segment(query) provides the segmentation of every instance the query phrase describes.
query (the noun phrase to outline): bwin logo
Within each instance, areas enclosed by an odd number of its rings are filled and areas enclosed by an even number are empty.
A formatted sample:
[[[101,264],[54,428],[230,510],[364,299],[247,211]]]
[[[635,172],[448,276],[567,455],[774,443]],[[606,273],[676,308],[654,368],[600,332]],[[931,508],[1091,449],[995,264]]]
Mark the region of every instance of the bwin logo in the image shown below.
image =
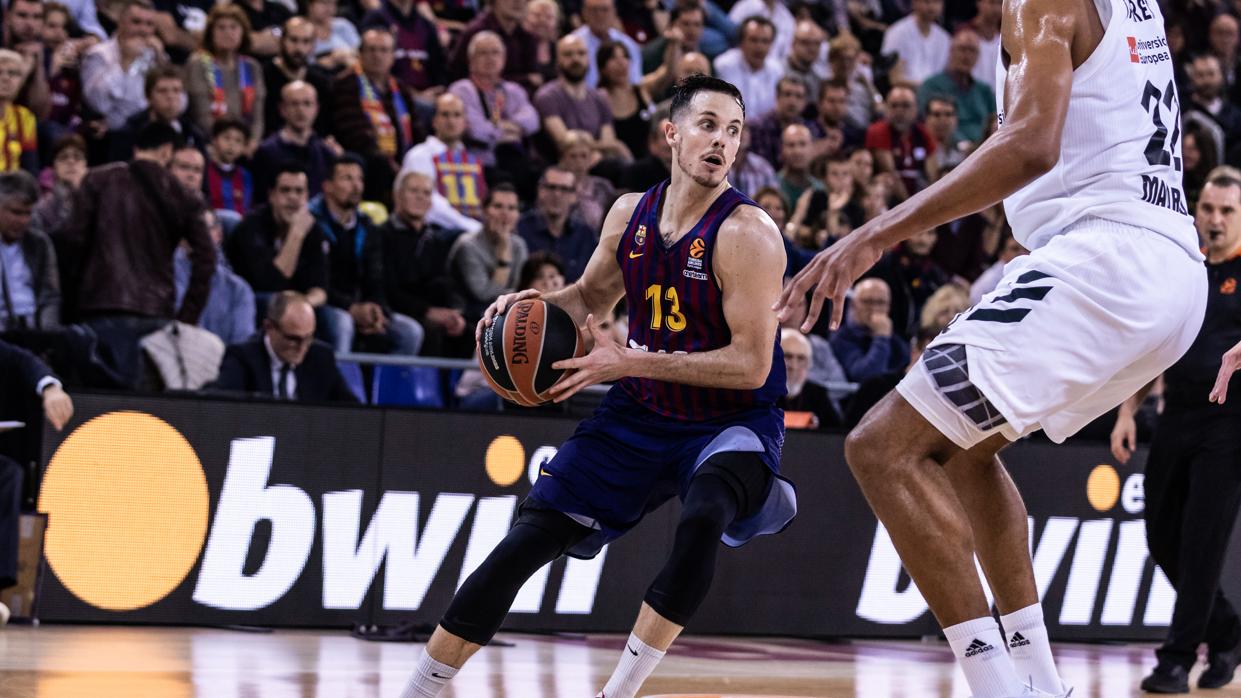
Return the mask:
[[[359,609],[382,564],[385,568],[382,604],[385,610],[419,610],[448,553],[473,514],[462,568],[455,577],[458,588],[508,532],[519,501],[516,495],[481,497],[466,493],[440,493],[433,498],[409,491],[384,491],[369,522],[362,521],[363,490],[353,489],[323,493],[320,511],[308,493],[295,485],[269,483],[276,440],[268,436],[232,440],[226,474],[215,511],[209,512],[209,495],[202,467],[192,447],[174,427],[153,416],[136,412],[115,412],[88,421],[67,438],[50,461],[38,507],[58,523],[48,529],[46,556],[58,579],[79,599],[99,609],[118,611],[136,610],[160,602],[190,576],[201,553],[192,599],[199,604],[225,611],[253,611],[278,602],[306,574],[321,573],[323,609]],[[592,560],[568,559],[555,605],[556,614],[589,614],[593,609],[607,548]],[[498,484],[514,484],[526,466],[494,455],[521,457],[524,452],[515,438],[501,435],[488,450],[487,474]],[[519,592],[512,612],[539,613],[552,569],[549,564],[537,572]],[[254,573],[244,571],[258,522],[270,521],[270,542]],[[528,469],[535,474],[556,449],[544,446],[533,452]],[[322,570],[305,569],[320,531]]]
[[[1049,516],[1039,536],[1035,540],[1036,522],[1032,516],[1028,521],[1036,586],[1041,600],[1067,559],[1072,559],[1058,616],[1047,619],[1065,626],[1082,626],[1095,622],[1097,607],[1103,605],[1097,621],[1106,626],[1168,626],[1176,594],[1164,573],[1156,565],[1152,576],[1132,573],[1144,568],[1149,556],[1144,522],[1140,519],[1106,518],[1084,520],[1073,517]],[[930,609],[915,584],[905,583],[900,558],[885,527],[878,524],[856,610],[858,618],[881,624],[902,624],[914,622]],[[1141,514],[1144,506],[1141,474],[1131,475],[1123,484],[1112,465],[1098,465],[1087,480],[1087,502],[1098,512],[1109,512],[1120,503],[1119,516]],[[980,566],[978,571],[989,605],[994,600]],[[1139,600],[1145,595],[1144,613],[1140,620],[1135,618]],[[1110,568],[1110,574],[1106,579],[1103,572]]]

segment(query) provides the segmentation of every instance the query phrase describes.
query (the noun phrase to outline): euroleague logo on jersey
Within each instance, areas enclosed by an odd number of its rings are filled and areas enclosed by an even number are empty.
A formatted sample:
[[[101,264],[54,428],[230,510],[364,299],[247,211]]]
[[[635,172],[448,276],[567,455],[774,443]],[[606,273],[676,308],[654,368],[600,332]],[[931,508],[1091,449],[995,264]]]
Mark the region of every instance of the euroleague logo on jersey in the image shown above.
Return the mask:
[[[692,240],[689,250],[689,255],[687,259],[687,267],[683,272],[684,276],[696,280],[703,281],[707,280],[706,274],[701,272],[703,265],[703,259],[706,249],[705,244],[700,236]]]
[[[1133,36],[1126,37],[1129,48],[1129,59],[1131,63],[1150,65],[1172,60],[1167,49],[1167,41],[1162,35],[1150,40],[1140,40]]]

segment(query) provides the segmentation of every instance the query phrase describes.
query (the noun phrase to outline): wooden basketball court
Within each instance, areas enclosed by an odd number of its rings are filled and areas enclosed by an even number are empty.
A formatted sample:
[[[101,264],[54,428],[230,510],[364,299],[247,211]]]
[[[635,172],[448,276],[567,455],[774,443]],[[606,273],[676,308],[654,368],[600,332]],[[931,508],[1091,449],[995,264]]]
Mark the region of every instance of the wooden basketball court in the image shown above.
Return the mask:
[[[46,625],[38,627],[9,626],[0,630],[0,695],[4,698],[397,698],[412,667],[420,644],[363,642],[343,632],[308,631],[244,632],[217,629]],[[750,695],[837,698],[964,698],[970,695],[943,642],[861,641],[832,643],[772,638],[688,637],[679,642],[644,687],[643,695],[722,697]],[[459,675],[444,698],[591,698],[605,681],[624,643],[624,636],[557,637],[502,634],[499,640],[512,646],[486,648]],[[1150,646],[1061,645],[1056,650],[1063,675],[1076,686],[1075,698],[1123,698],[1140,694],[1136,686],[1153,661]],[[1241,697],[1240,682],[1221,691],[1195,691],[1200,696]]]

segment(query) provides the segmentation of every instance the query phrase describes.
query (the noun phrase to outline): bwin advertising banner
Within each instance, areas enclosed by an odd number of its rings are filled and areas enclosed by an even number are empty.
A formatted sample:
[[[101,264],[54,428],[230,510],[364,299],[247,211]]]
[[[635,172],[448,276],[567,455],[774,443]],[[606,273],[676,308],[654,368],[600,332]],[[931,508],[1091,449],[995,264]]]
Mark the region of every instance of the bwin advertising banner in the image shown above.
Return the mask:
[[[48,566],[40,606],[43,620],[185,624],[239,624],[280,627],[346,627],[354,623],[436,622],[460,584],[504,535],[539,469],[576,426],[572,419],[515,413],[489,415],[186,399],[80,395],[74,420],[63,433],[48,432],[39,508],[50,516],[45,550]],[[794,432],[786,440],[783,469],[798,487],[800,515],[784,533],[721,552],[713,590],[689,629],[707,633],[914,637],[938,632],[926,603],[903,569],[890,539],[871,514],[843,460],[842,436]],[[1142,453],[1127,466],[1114,465],[1105,447],[1018,443],[1003,456],[1028,505],[1034,569],[1051,635],[1058,639],[1156,639],[1168,625],[1175,596],[1164,575],[1148,561],[1143,524]],[[679,507],[672,502],[591,561],[561,559],[539,571],[520,591],[505,627],[513,630],[622,631],[629,629],[646,589],[668,554]],[[1230,559],[1225,589],[1240,588],[1238,566]]]

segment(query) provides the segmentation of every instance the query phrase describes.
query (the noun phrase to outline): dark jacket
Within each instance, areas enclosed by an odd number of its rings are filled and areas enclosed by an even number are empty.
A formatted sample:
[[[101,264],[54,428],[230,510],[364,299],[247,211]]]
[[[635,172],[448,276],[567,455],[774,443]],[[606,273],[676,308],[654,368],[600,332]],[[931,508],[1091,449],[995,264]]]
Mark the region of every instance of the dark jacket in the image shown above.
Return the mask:
[[[261,334],[254,338],[228,347],[221,365],[219,375],[212,387],[216,389],[268,396],[273,396],[272,369],[270,358]],[[296,381],[296,400],[308,402],[335,401],[357,403],[357,398],[349,389],[337,367],[331,346],[319,341],[313,341],[302,362],[293,371]]]
[[[145,317],[175,319],[194,325],[205,306],[216,261],[215,247],[203,219],[202,204],[196,193],[189,192],[164,168],[150,161],[135,160],[131,163],[114,163],[90,170],[76,193],[71,217],[55,237],[65,291],[65,304],[73,304],[77,313],[126,313]],[[192,263],[191,281],[179,312],[177,313],[173,266],[174,251],[182,240],[188,241]]]
[[[50,238],[43,232],[31,226],[20,242],[21,252],[32,275],[36,308],[34,320],[36,330],[51,330],[59,328],[61,324],[61,292],[56,252]]]
[[[309,192],[319,192],[329,172],[329,166],[335,156],[331,149],[322,138],[313,133],[305,146],[301,146],[285,141],[277,131],[261,142],[254,154],[250,167],[253,177],[253,189],[252,206],[267,202],[269,193],[275,174],[280,166],[287,161],[297,162],[306,174]]]
[[[328,284],[326,288],[329,304],[342,309],[347,309],[356,302],[372,302],[386,308],[387,300],[384,291],[384,266],[382,242],[376,224],[359,209],[355,214],[354,228],[346,229],[333,218],[322,195],[313,198],[308,208],[318,222],[316,228],[327,241]]]
[[[447,255],[457,234],[434,225],[425,225],[421,231],[415,231],[394,215],[378,229],[382,244],[385,275],[385,288],[387,300],[393,310],[422,322],[430,307],[444,307],[463,310],[466,302],[455,289],[455,285],[447,270]]]
[[[278,228],[270,206],[264,205],[255,209],[240,222],[226,241],[226,255],[231,266],[251,287],[256,294],[269,294],[291,289],[304,294],[315,288],[326,289],[328,284],[326,260],[326,242],[317,226],[311,228],[303,242],[297,265],[293,277],[287,277],[273,264],[277,254]]]
[[[826,388],[815,383],[806,382],[797,397],[782,396],[776,405],[786,411],[799,411],[815,413],[819,420],[818,430],[840,427],[841,418],[831,401]]]
[[[900,370],[908,365],[910,357],[910,345],[895,333],[885,338],[875,338],[868,329],[849,320],[829,340],[833,351],[851,381],[861,383],[887,372]]]
[[[0,419],[26,418],[26,408],[32,400],[37,399],[36,390],[39,382],[46,377],[55,377],[50,368],[33,354],[22,348],[0,340]]]
[[[358,76],[356,72],[346,72],[334,80],[331,87],[332,131],[340,145],[347,151],[355,152],[369,159],[380,157],[375,128],[363,108],[359,91]],[[397,154],[395,159],[398,165],[406,151],[424,138],[413,113],[415,103],[409,92],[402,88],[398,87],[410,112],[412,133],[410,142],[405,142],[397,118],[397,114],[391,92],[384,93],[380,98],[397,134]]]

